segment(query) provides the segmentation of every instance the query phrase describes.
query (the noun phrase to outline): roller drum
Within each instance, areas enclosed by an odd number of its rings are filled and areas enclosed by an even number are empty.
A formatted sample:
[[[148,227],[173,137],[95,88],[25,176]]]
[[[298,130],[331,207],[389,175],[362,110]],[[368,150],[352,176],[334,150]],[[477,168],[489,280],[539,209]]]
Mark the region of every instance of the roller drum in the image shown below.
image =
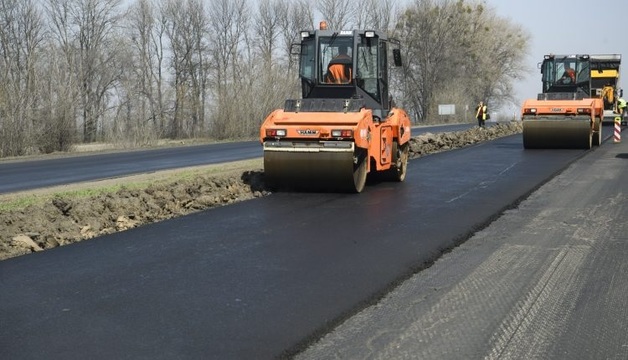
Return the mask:
[[[581,118],[558,119],[544,118],[530,120],[523,119],[523,140],[524,148],[529,149],[541,148],[570,149],[590,149],[592,145],[592,132],[590,118]]]
[[[264,172],[265,182],[272,187],[288,189],[337,191],[348,192],[361,192],[366,178],[366,169],[364,159],[357,161],[353,151],[302,151],[294,150],[288,151],[264,150]]]

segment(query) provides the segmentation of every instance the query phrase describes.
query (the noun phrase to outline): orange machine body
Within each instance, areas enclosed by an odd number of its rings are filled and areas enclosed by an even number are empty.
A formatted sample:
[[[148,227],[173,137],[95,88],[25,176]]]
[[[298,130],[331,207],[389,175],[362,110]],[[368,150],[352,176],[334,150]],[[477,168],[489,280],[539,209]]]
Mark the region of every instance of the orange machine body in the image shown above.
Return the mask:
[[[294,151],[301,149],[306,152],[308,147],[322,142],[341,143],[353,143],[356,148],[364,149],[367,153],[370,160],[367,164],[367,172],[372,171],[371,166],[375,166],[374,171],[381,171],[390,169],[393,160],[392,151],[394,140],[399,144],[405,144],[409,142],[411,134],[411,126],[409,117],[405,111],[394,107],[389,113],[387,118],[378,121],[374,120],[372,111],[368,109],[362,109],[358,112],[321,113],[313,112],[286,112],[280,109],[273,112],[265,120],[260,131],[260,142],[276,140],[292,143]],[[285,136],[276,136],[276,130],[285,130]],[[340,136],[332,136],[334,131],[340,131]]]
[[[587,55],[546,55],[543,62],[539,66],[541,70],[543,89],[536,99],[530,99],[523,102],[521,117],[523,124],[523,144],[525,149],[538,148],[575,148],[588,149],[601,143],[601,125],[604,114],[604,102],[602,98],[594,96],[591,78],[591,57]],[[568,76],[570,71],[577,76]]]
[[[321,30],[301,31],[302,42],[296,45],[299,58],[299,72],[302,88],[302,98],[286,100],[283,108],[273,111],[264,121],[260,129],[260,138],[264,151],[264,172],[267,183],[275,187],[300,188],[319,188],[355,192],[362,192],[368,174],[380,173],[386,179],[401,181],[405,180],[411,133],[411,122],[407,112],[393,105],[388,88],[389,55],[388,48],[393,42],[377,31],[352,30],[348,31]],[[339,82],[330,82],[332,67],[339,64],[346,67],[349,79]],[[395,65],[400,66],[400,51],[394,48],[392,52]]]

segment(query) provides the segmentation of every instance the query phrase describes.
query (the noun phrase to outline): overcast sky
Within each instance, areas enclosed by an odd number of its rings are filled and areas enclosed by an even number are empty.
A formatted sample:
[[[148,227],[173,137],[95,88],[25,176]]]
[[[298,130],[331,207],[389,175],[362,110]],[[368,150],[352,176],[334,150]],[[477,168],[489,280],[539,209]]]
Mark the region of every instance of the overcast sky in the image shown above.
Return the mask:
[[[489,6],[493,6],[499,15],[508,18],[524,27],[531,36],[529,55],[525,62],[533,71],[519,84],[515,86],[516,96],[518,100],[517,113],[525,98],[535,98],[541,87],[540,72],[537,68],[537,63],[542,61],[543,55],[551,53],[558,54],[621,54],[622,58],[623,82],[620,78],[620,86],[624,87],[628,82],[628,0],[607,0],[603,1],[587,0],[486,0]]]

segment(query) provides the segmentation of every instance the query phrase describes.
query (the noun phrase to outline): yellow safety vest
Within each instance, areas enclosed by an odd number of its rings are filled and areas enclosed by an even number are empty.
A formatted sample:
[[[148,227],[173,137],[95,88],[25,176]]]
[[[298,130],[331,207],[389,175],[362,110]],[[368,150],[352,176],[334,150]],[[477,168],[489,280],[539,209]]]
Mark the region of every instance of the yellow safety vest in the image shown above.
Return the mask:
[[[481,110],[482,114],[482,120],[486,120],[487,118],[487,105],[482,105],[484,106],[480,107],[478,105],[478,109],[476,114],[476,118],[478,118]]]

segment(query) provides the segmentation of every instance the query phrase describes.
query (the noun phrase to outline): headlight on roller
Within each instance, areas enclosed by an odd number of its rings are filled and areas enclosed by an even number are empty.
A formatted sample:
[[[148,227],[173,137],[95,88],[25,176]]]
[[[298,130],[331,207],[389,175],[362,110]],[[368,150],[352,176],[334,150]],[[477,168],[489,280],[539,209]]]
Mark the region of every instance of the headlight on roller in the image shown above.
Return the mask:
[[[284,129],[266,129],[266,136],[269,137],[285,137],[286,135],[286,130]]]
[[[331,136],[335,138],[352,138],[353,136],[353,131],[351,130],[343,130],[337,129],[331,131]]]

